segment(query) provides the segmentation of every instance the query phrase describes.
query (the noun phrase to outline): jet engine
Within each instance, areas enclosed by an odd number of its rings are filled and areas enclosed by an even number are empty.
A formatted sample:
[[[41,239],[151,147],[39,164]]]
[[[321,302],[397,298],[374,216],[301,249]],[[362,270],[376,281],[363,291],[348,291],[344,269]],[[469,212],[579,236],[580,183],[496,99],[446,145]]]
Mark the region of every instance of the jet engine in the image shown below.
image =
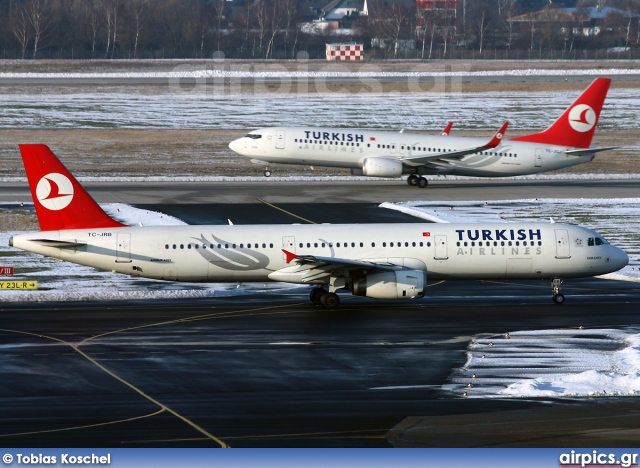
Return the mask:
[[[401,270],[370,274],[365,277],[354,279],[353,284],[353,294],[357,296],[364,296],[377,299],[411,299],[423,297],[427,279],[425,272],[420,270]]]
[[[362,171],[365,176],[376,177],[387,177],[391,178],[400,177],[403,171],[403,167],[402,163],[396,160],[385,158],[370,157],[365,159]]]

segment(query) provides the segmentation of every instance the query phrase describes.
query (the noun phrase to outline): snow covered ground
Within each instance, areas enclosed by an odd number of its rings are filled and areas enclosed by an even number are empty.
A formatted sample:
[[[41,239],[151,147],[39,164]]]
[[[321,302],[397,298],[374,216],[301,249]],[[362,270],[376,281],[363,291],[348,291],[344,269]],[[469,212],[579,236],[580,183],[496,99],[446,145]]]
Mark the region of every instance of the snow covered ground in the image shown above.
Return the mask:
[[[75,176],[80,182],[170,182],[174,183],[185,182],[270,182],[278,181],[283,182],[304,182],[369,181],[395,183],[399,179],[358,176],[327,176],[323,175],[313,176],[302,176],[298,175],[284,176],[272,176],[267,179],[263,175],[257,176],[209,176],[205,175],[173,176],[146,176],[134,177],[117,175],[117,169],[114,169],[115,176]],[[486,181],[502,181],[506,179],[521,180],[623,180],[640,179],[640,173],[618,174],[602,174],[598,173],[588,174],[542,174],[496,178],[487,177],[481,178]],[[463,176],[450,176],[427,175],[423,177],[431,181],[437,181],[464,180],[477,181],[479,178]],[[0,176],[0,182],[26,182],[27,180],[26,176]]]
[[[458,396],[474,398],[583,397],[640,396],[640,328],[634,327],[620,330],[610,329],[587,330],[577,325],[575,329],[512,331],[501,335],[482,334],[474,336],[467,349],[467,362],[462,368],[454,370],[444,388]]]
[[[204,86],[187,93],[178,93],[170,87],[154,87],[147,91],[138,86],[97,86],[89,88],[76,86],[31,86],[27,87],[0,87],[0,129],[212,129],[250,129],[269,126],[322,126],[396,130],[441,131],[448,121],[454,121],[453,136],[457,130],[485,130],[488,137],[506,121],[510,121],[508,134],[521,134],[544,130],[579,96],[580,91],[536,92],[511,91],[478,93],[402,93],[398,92],[342,93],[219,93],[215,86]],[[608,94],[598,131],[617,130],[637,130],[640,120],[640,98],[636,89],[611,89]]]
[[[424,66],[418,64],[410,70],[397,72],[383,71],[374,65],[367,65],[365,71],[338,70],[335,64],[326,70],[314,71],[305,70],[304,62],[300,62],[298,71],[288,70],[285,66],[276,64],[264,66],[264,70],[258,71],[253,71],[245,65],[234,66],[232,62],[228,62],[228,69],[208,69],[207,63],[201,66],[191,65],[177,65],[173,71],[143,72],[121,72],[47,73],[43,72],[35,73],[26,72],[14,73],[0,73],[0,79],[59,78],[80,79],[85,78],[118,79],[127,78],[168,78],[272,78],[277,77],[300,78],[343,77],[361,78],[372,77],[481,77],[504,76],[582,76],[586,75],[601,76],[615,75],[619,76],[639,74],[637,70],[617,68],[604,69],[600,68],[588,69],[526,69],[483,71],[426,71]]]

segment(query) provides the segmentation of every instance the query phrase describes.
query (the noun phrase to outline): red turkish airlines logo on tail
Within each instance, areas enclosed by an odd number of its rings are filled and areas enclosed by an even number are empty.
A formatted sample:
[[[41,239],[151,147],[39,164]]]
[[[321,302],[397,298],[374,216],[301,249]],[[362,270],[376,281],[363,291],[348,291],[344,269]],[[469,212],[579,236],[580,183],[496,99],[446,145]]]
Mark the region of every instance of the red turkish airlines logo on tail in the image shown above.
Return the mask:
[[[582,133],[586,132],[592,129],[596,123],[597,117],[595,112],[589,105],[583,104],[578,104],[571,109],[569,113],[568,119],[571,126],[575,131]]]
[[[38,183],[36,189],[36,196],[41,205],[50,210],[57,211],[66,208],[72,201],[74,192],[73,185],[69,179],[65,175],[57,173],[51,173],[42,177]]]

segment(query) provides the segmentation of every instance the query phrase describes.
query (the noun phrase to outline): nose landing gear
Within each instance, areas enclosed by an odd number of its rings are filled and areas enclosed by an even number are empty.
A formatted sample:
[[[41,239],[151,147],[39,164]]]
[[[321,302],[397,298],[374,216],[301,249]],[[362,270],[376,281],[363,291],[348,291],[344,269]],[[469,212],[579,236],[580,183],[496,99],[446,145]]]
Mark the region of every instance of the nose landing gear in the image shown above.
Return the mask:
[[[558,278],[553,278],[551,286],[552,286],[553,294],[553,300],[556,304],[560,304],[564,303],[565,298],[563,294],[560,293],[560,288],[563,281],[562,279]]]

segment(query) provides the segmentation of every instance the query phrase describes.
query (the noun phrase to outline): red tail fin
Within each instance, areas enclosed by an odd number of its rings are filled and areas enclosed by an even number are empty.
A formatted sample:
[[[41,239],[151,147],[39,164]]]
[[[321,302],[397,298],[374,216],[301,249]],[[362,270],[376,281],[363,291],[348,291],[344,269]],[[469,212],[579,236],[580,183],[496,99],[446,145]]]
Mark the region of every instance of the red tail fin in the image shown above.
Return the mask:
[[[126,226],[109,217],[84,189],[46,145],[38,144],[19,145],[21,152],[40,226],[43,231],[52,230],[121,227]]]
[[[611,82],[609,78],[597,78],[567,110],[544,132],[514,138],[510,140],[584,148],[589,147],[598,122],[601,110]]]

